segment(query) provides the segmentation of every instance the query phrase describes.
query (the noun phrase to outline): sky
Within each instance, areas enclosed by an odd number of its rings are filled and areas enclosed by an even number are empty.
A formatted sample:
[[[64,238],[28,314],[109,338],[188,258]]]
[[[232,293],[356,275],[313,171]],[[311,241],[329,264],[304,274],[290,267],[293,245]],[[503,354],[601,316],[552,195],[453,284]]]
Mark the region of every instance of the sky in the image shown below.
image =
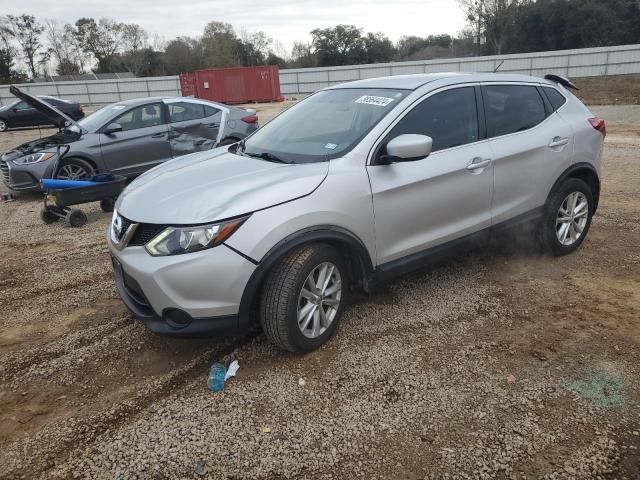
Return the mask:
[[[299,0],[295,1],[255,0],[94,0],[68,0],[54,2],[50,0],[2,0],[2,14],[15,14],[28,13],[36,16],[39,20],[52,19],[71,24],[80,17],[109,18],[122,22],[139,24],[152,35],[157,33],[166,41],[180,35],[196,36],[201,34],[206,24],[213,20],[231,23],[236,30],[263,31],[270,37],[280,41],[288,51],[295,40],[310,41],[309,32],[316,27],[324,28],[340,24],[352,24],[362,28],[367,32],[383,32],[395,41],[404,35],[426,36],[430,34],[450,33],[454,34],[463,28],[464,16],[455,0],[388,0],[384,2],[373,0]]]

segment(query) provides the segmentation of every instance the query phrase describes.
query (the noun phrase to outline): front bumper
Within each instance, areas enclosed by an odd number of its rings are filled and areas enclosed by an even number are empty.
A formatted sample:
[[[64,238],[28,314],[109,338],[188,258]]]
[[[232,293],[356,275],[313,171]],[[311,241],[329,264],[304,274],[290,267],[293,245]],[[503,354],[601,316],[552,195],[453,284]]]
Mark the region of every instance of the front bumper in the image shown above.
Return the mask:
[[[123,301],[135,316],[146,324],[148,328],[156,333],[175,336],[191,336],[207,334],[225,335],[239,333],[238,316],[242,294],[246,285],[255,269],[255,265],[224,245],[196,253],[163,257],[152,257],[140,246],[131,246],[119,251],[110,244],[118,292]]]
[[[11,161],[4,158],[0,158],[0,175],[4,183],[10,190],[17,191],[33,191],[40,190],[40,179],[45,177],[47,169],[52,161],[50,160],[27,165],[19,165]]]

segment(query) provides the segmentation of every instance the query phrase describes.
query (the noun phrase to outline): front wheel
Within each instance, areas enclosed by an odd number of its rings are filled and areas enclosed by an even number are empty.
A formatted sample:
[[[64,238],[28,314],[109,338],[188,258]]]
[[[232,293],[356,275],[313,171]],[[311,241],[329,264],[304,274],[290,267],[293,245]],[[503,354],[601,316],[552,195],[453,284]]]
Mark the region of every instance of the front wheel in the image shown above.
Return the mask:
[[[2,119],[0,119],[0,132],[4,132],[8,130],[8,125],[6,121]]]
[[[565,255],[573,252],[582,244],[589,230],[594,209],[593,194],[588,184],[581,179],[569,178],[556,188],[550,195],[544,208],[544,215],[542,221],[542,227],[539,232],[539,239],[542,246],[545,250],[554,255]]]
[[[65,159],[59,167],[54,178],[66,180],[80,180],[89,178],[93,172],[92,166],[84,160],[76,158]]]
[[[334,333],[343,311],[348,290],[348,274],[343,256],[334,248],[325,244],[311,244],[300,248],[288,254],[277,263],[267,278],[262,295],[260,309],[260,320],[264,331],[268,339],[277,346],[294,353],[308,352],[317,348],[327,341]]]

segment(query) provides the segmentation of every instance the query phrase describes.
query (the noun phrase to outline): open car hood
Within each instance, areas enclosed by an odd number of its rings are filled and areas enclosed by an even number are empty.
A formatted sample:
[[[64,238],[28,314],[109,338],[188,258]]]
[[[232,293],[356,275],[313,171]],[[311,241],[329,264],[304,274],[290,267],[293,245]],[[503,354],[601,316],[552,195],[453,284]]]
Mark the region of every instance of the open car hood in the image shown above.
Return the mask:
[[[39,98],[21,90],[12,84],[9,89],[10,93],[39,111],[52,121],[55,126],[59,128],[63,128],[72,125],[76,125],[81,131],[83,130],[75,121],[53,106],[40,99]]]

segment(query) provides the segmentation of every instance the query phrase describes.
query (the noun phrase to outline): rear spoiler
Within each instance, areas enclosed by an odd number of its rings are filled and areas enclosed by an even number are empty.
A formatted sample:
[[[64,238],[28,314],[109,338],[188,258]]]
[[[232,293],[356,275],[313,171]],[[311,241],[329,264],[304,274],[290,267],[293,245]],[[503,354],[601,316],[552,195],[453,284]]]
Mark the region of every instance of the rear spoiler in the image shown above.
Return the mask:
[[[578,91],[580,90],[576,85],[571,82],[568,78],[553,74],[548,74],[543,77],[547,80],[557,83],[561,85],[566,88],[572,89]]]

